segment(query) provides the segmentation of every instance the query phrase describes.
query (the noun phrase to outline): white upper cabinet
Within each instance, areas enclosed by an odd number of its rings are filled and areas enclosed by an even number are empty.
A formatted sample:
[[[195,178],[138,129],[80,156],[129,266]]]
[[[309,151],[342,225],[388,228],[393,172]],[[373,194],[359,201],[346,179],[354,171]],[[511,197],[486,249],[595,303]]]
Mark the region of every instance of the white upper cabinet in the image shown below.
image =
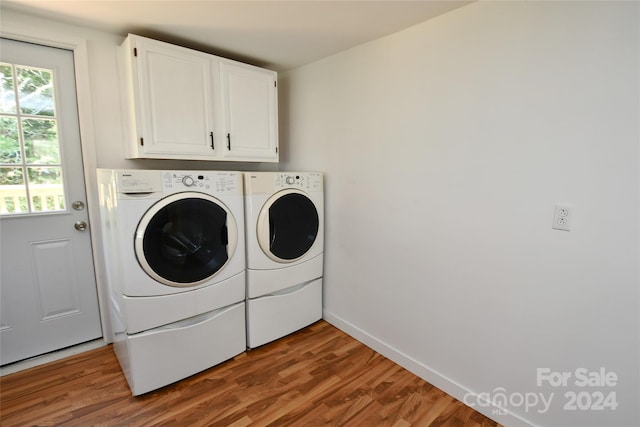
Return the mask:
[[[220,64],[221,90],[222,94],[222,109],[224,116],[224,129],[226,130],[227,156],[234,158],[243,158],[249,160],[263,161],[267,160],[278,161],[277,147],[278,139],[277,116],[277,76],[275,72],[232,61],[222,60]]]
[[[214,155],[208,136],[214,129],[214,122],[213,83],[217,66],[212,69],[210,57],[203,53],[136,36],[129,36],[121,46],[125,65],[124,76],[128,92],[128,108],[132,114],[130,122],[131,132],[127,142],[127,158],[205,158]]]
[[[122,74],[125,90],[125,109],[128,113],[128,128],[125,140],[126,158],[177,159],[270,162],[278,162],[277,95],[277,73],[190,49],[130,34],[121,46]]]

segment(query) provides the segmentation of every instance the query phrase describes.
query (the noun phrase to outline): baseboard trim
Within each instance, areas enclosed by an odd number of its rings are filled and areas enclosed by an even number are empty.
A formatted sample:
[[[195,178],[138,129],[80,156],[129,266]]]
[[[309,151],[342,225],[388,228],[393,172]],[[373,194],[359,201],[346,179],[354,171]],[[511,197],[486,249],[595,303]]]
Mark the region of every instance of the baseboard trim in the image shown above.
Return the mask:
[[[323,314],[324,320],[411,372],[457,399],[465,403],[465,395],[468,401],[477,401],[481,398],[475,393],[465,388],[461,385],[376,338],[337,315],[325,310]],[[533,427],[534,424],[518,416],[485,401],[482,406],[474,406],[474,409],[491,419],[505,426],[514,426]],[[469,395],[473,396],[473,399],[469,399]]]
[[[8,364],[0,367],[0,376],[6,375],[24,370],[81,353],[102,347],[107,345],[104,339],[100,338],[95,340],[90,341],[38,356]]]

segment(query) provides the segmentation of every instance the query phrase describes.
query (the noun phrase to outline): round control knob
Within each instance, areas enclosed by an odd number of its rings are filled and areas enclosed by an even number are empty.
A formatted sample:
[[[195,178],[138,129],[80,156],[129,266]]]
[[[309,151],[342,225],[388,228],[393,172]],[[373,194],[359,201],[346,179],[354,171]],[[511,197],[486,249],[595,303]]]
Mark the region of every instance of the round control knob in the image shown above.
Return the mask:
[[[286,179],[286,183],[288,184],[292,184],[294,183],[294,179],[293,176],[287,176]]]
[[[194,179],[190,176],[185,176],[182,178],[182,182],[185,186],[189,187],[194,185],[195,183]]]

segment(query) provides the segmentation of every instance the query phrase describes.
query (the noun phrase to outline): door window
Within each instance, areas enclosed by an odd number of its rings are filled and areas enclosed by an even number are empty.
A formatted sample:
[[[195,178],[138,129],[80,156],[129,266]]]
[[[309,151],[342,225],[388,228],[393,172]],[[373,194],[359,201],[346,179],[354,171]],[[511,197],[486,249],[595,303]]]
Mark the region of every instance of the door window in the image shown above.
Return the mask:
[[[312,246],[316,238],[319,227],[319,217],[313,202],[303,194],[295,193],[289,193],[278,198],[269,208],[269,251],[278,258],[286,260],[294,260],[304,255]]]
[[[143,218],[141,222],[143,229],[139,229],[136,235],[142,235],[141,246],[137,246],[137,256],[141,264],[150,276],[163,283],[175,286],[188,286],[200,284],[220,270],[229,259],[228,247],[229,243],[227,224],[228,215],[226,210],[210,200],[194,197],[188,197],[172,201],[153,213],[148,212],[150,219]]]
[[[25,66],[2,62],[0,68],[0,215],[10,215],[62,211],[66,210],[66,200],[63,181],[57,118],[53,70]]]

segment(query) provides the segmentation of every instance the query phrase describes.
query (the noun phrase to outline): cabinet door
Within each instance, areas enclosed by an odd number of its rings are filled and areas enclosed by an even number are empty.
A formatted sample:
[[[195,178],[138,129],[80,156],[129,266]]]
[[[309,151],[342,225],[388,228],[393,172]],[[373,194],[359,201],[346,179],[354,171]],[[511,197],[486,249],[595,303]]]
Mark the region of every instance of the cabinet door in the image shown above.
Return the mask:
[[[262,161],[278,161],[277,95],[276,78],[277,74],[271,71],[231,61],[220,61],[220,74],[222,86],[222,107],[224,114],[224,123],[226,151],[225,158],[229,160]]]
[[[217,71],[210,55],[177,46],[140,37],[134,37],[132,55],[133,87],[138,137],[138,157],[161,158],[210,158],[215,155],[215,147],[213,139],[213,124],[214,112],[212,79]]]

